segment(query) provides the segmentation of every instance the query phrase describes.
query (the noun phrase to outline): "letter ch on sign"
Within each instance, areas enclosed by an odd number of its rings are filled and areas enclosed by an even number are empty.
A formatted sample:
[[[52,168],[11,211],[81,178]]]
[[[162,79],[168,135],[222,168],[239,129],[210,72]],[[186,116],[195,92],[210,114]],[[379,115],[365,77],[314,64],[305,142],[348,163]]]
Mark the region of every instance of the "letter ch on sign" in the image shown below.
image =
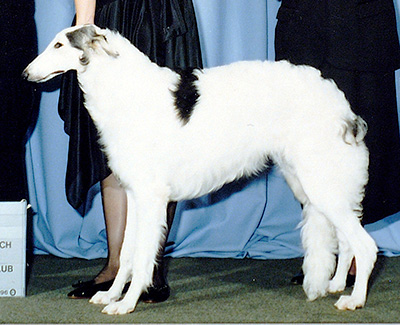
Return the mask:
[[[0,249],[5,249],[12,248],[12,242],[10,241],[0,241]]]

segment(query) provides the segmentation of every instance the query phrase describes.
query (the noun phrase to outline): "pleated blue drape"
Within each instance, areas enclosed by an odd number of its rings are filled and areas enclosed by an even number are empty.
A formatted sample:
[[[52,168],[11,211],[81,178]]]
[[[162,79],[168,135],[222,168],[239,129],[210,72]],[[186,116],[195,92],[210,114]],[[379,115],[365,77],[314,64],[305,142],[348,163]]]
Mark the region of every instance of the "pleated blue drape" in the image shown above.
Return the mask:
[[[173,256],[214,257],[288,258],[302,256],[299,231],[296,227],[301,219],[301,209],[282,177],[274,169],[251,180],[245,180],[226,186],[216,193],[194,200],[179,203],[176,216],[169,239],[174,244],[168,247],[168,253]],[[90,193],[91,199],[84,211],[77,212],[68,205],[65,195],[64,183],[68,144],[68,138],[63,129],[63,124],[57,113],[58,91],[56,81],[43,89],[39,116],[35,130],[27,146],[27,161],[30,202],[36,214],[33,221],[35,254],[52,254],[63,257],[97,258],[106,256],[107,249],[105,229],[98,185]],[[273,40],[276,13],[280,3],[275,0],[194,0],[198,22],[204,63],[208,67],[217,66],[240,60],[274,59]],[[56,33],[71,24],[74,12],[73,0],[36,0],[36,19],[39,41],[39,51],[43,50]],[[367,227],[384,253],[389,256],[400,254],[400,213]],[[396,0],[396,5],[400,9],[400,0]],[[400,77],[397,73],[398,80],[400,85]]]

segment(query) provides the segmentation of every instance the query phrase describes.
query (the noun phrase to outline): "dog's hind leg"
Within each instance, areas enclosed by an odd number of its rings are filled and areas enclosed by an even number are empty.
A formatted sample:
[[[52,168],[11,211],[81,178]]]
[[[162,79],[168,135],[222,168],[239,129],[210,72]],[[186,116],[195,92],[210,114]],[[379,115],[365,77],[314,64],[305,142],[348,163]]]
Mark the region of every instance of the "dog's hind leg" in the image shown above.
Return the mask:
[[[131,224],[134,228],[135,234],[134,241],[127,237],[128,233],[126,233],[124,244],[124,249],[133,249],[134,254],[131,259],[129,253],[126,254],[121,252],[121,278],[118,284],[118,293],[123,287],[123,280],[127,273],[131,272],[132,276],[132,282],[125,296],[121,301],[113,302],[103,309],[103,313],[112,314],[125,314],[134,311],[140,295],[151,285],[152,281],[154,266],[156,262],[157,254],[160,248],[160,244],[164,239],[166,227],[166,211],[168,200],[167,191],[157,188],[152,187],[153,191],[149,189],[135,192],[136,212],[133,216],[137,216]],[[123,256],[129,258],[123,261]]]
[[[336,270],[333,278],[329,284],[329,292],[332,293],[340,292],[344,290],[346,286],[346,281],[351,264],[354,255],[350,248],[346,239],[342,233],[338,232],[337,234],[338,242],[338,261]]]
[[[351,260],[353,253],[356,260],[356,278],[353,293],[349,296],[342,296],[335,305],[339,309],[344,309],[353,310],[364,306],[366,300],[368,281],[376,259],[377,248],[374,241],[361,225],[356,209],[359,205],[357,201],[362,198],[359,194],[354,195],[350,192],[344,196],[345,190],[351,190],[352,181],[340,182],[339,175],[336,175],[336,185],[332,181],[332,186],[328,187],[318,187],[316,184],[307,194],[316,210],[320,211],[334,228],[342,244],[347,242],[348,246],[348,255],[342,258],[338,276],[345,278],[348,267],[347,265]],[[322,235],[311,230],[308,235],[318,238]],[[308,296],[306,280],[308,270],[305,269],[305,289]],[[307,227],[307,219],[304,226]],[[342,281],[339,277],[336,281]],[[346,249],[346,245],[341,247]],[[325,193],[321,191],[325,189]],[[330,190],[327,193],[326,189]],[[355,182],[357,180],[351,179]],[[314,263],[309,264],[314,265]]]
[[[302,241],[305,252],[303,267],[304,277],[303,288],[309,300],[312,301],[320,297],[327,295],[329,288],[329,281],[335,269],[336,261],[335,252],[337,248],[335,235],[333,226],[326,217],[310,204],[306,204],[303,208],[303,217],[304,219],[301,234]]]
[[[314,193],[309,195],[312,202],[319,208],[334,227],[341,245],[340,249],[344,249],[345,254],[339,262],[338,271],[338,277],[334,280],[339,282],[344,280],[354,253],[356,263],[356,278],[353,293],[349,296],[342,296],[335,305],[339,309],[344,309],[353,310],[364,306],[366,300],[368,281],[376,259],[377,249],[375,242],[372,238],[361,225],[359,218],[359,208],[362,197],[361,181],[358,181],[355,173],[347,174],[343,172],[340,174],[336,174],[334,178],[336,182],[330,182],[329,192],[325,192],[321,195],[313,189]]]
[[[317,210],[310,204],[309,199],[303,188],[298,176],[294,173],[294,169],[289,166],[283,159],[274,159],[279,165],[282,173],[295,196],[303,206],[303,216],[301,235],[303,247],[305,251],[303,266],[304,278],[303,287],[309,300],[314,300],[328,293],[330,279],[335,267],[335,260],[336,240],[332,224]]]
[[[368,285],[368,281],[376,260],[377,252],[377,246],[372,238],[361,225],[359,221],[356,217],[347,219],[347,221],[339,225],[334,225],[338,228],[338,232],[342,232],[348,243],[351,250],[354,254],[356,262],[356,277],[354,287],[351,296],[341,296],[335,305],[338,309],[345,310],[353,310],[364,306],[366,300]]]

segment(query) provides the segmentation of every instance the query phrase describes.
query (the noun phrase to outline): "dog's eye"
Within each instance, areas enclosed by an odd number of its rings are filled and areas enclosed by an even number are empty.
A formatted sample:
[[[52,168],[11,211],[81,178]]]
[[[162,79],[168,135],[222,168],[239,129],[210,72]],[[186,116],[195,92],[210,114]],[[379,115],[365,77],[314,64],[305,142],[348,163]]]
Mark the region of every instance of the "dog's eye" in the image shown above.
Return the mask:
[[[54,48],[58,49],[59,48],[63,46],[63,44],[59,42],[57,42],[54,46]]]

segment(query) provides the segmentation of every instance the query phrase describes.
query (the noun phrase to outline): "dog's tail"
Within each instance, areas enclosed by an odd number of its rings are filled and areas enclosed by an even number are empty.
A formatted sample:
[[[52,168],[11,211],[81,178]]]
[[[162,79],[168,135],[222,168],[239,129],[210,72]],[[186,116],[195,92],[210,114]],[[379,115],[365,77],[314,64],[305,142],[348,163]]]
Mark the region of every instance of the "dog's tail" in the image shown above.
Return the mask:
[[[345,143],[350,144],[358,144],[362,142],[366,135],[368,129],[367,124],[360,116],[354,115],[354,118],[351,120],[345,120],[342,129],[342,137]]]

